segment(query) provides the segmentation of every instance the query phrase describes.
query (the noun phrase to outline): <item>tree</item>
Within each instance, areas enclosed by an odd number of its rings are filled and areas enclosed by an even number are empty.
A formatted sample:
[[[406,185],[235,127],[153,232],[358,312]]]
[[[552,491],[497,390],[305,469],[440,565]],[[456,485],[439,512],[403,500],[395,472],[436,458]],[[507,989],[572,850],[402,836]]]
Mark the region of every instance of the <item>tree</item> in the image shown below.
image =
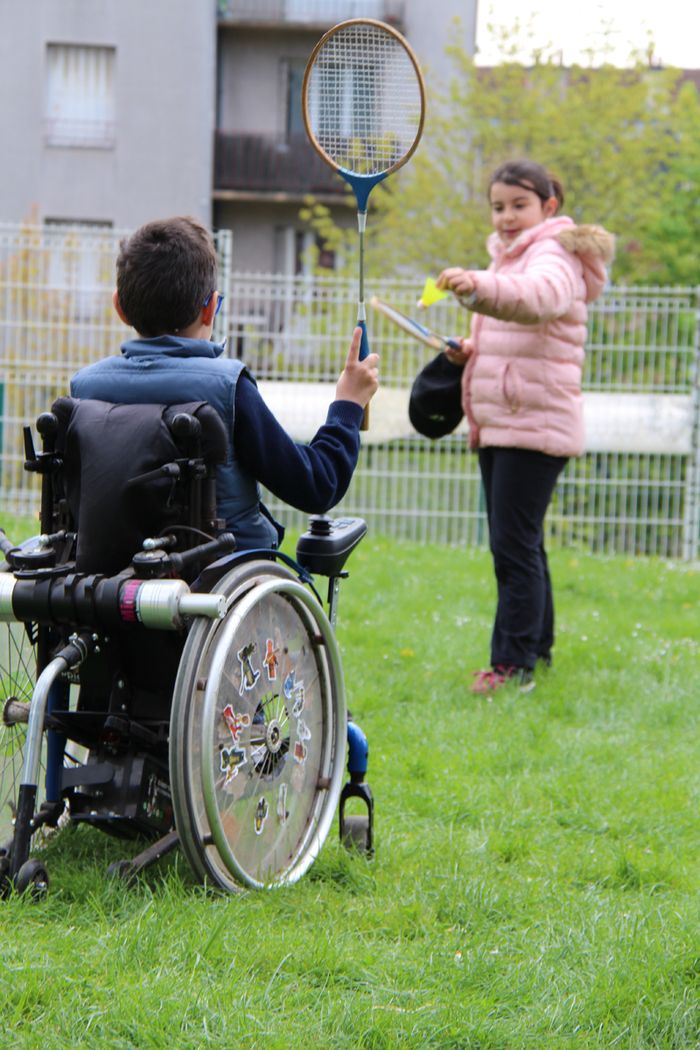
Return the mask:
[[[647,277],[650,283],[696,285],[700,282],[700,250],[698,241],[700,230],[700,106],[698,102],[698,91],[692,83],[686,83],[681,86],[674,103],[676,143],[667,156],[667,169],[661,206],[645,231],[643,242]]]
[[[460,48],[448,49],[453,74],[443,95],[429,89],[425,137],[409,164],[373,192],[366,258],[369,272],[435,273],[448,264],[482,267],[487,261],[484,243],[491,226],[486,196],[489,174],[504,160],[525,157],[538,161],[560,177],[566,189],[565,212],[578,222],[600,223],[619,237],[613,279],[633,283],[697,283],[700,278],[696,238],[700,181],[700,96],[692,83],[681,85],[681,71],[648,67],[639,57],[631,68],[574,66],[566,68],[537,51],[530,66],[508,60],[495,67],[481,68]],[[320,236],[353,253],[354,233],[336,226],[327,210],[314,207],[305,212]]]

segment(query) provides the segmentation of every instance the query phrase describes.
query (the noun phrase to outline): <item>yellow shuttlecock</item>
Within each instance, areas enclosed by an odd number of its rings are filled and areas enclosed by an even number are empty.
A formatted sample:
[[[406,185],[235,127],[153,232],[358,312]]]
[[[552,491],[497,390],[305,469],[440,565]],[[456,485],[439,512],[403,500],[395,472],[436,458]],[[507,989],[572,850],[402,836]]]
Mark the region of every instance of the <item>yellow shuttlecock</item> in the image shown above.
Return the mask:
[[[438,289],[435,280],[429,276],[426,281],[421,295],[416,304],[419,308],[424,309],[433,304],[448,296],[450,292]]]

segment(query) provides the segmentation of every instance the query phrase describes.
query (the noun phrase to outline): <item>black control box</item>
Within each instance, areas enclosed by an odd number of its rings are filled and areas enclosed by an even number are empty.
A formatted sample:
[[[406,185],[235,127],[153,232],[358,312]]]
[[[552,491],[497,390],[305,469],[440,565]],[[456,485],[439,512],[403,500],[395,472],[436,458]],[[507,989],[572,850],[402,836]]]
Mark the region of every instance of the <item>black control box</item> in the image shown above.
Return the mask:
[[[367,524],[363,519],[346,517],[334,519],[319,515],[310,517],[308,530],[299,537],[296,549],[296,561],[311,573],[330,577],[339,575],[352,550],[356,547],[367,531]]]

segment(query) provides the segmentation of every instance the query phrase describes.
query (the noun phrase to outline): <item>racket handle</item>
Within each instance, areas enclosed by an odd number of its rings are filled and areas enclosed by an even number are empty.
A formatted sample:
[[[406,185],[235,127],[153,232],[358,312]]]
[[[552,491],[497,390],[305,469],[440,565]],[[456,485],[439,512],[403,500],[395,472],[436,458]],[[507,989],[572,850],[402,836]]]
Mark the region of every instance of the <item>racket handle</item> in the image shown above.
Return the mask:
[[[359,360],[363,360],[366,359],[370,352],[369,344],[368,340],[366,322],[364,319],[357,319],[357,327],[362,328],[362,334],[359,355]]]
[[[359,355],[359,359],[363,360],[369,355],[370,351],[367,333],[366,321],[363,319],[358,319],[357,324],[362,330],[362,334]],[[362,423],[360,427],[361,431],[367,431],[369,428],[369,405],[365,407]]]

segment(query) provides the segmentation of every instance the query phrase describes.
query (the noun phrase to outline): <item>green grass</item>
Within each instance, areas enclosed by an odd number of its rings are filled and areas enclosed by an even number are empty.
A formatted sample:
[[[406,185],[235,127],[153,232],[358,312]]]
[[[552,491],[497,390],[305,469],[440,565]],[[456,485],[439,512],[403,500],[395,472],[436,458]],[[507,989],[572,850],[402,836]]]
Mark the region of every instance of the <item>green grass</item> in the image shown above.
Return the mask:
[[[342,586],[338,628],[350,706],[370,739],[370,781],[377,802],[375,860],[345,854],[331,837],[312,871],[294,887],[266,894],[225,897],[198,888],[178,855],[152,869],[131,888],[111,882],[103,870],[125,850],[89,828],[63,831],[45,849],[53,888],[39,904],[15,898],[1,903],[0,1019],[3,1047],[34,1048],[359,1048],[679,1048],[700,1048],[700,632],[698,567],[659,561],[598,558],[558,550],[551,558],[559,623],[555,663],[527,696],[510,689],[490,700],[469,695],[470,676],[486,661],[494,595],[489,555],[368,538],[350,559],[350,579]]]
[[[38,534],[40,529],[38,518],[19,517],[2,512],[0,515],[0,528],[4,530],[8,538],[13,542],[17,542],[26,537]]]

